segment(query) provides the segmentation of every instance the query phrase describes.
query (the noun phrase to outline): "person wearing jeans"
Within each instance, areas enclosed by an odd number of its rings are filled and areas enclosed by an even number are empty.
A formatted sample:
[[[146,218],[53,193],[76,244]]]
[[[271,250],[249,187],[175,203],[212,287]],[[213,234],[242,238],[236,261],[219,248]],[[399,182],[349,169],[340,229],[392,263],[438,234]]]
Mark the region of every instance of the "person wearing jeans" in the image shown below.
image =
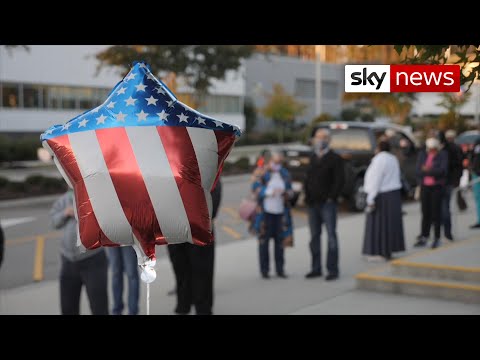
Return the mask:
[[[113,315],[120,315],[123,313],[124,305],[123,299],[124,281],[124,272],[127,276],[128,290],[128,315],[138,315],[139,289],[139,272],[136,253],[132,246],[122,246],[120,247],[110,247],[106,248],[108,260],[112,273],[112,289],[114,302],[112,312]]]
[[[327,269],[328,273],[326,279],[328,281],[337,279],[339,275],[339,256],[338,237],[336,232],[337,214],[337,200],[343,187],[345,177],[343,159],[329,147],[330,139],[330,133],[328,129],[324,128],[320,128],[316,132],[312,141],[313,149],[313,153],[311,157],[304,184],[305,194],[305,201],[308,207],[309,225],[311,234],[310,249],[312,259],[310,272],[306,274],[306,278],[314,278],[323,276],[322,268],[321,239],[322,225],[325,224],[328,238],[327,263]]]
[[[252,191],[256,196],[258,204],[257,211],[253,221],[252,228],[253,232],[258,235],[259,245],[259,259],[260,271],[262,278],[269,279],[270,264],[269,247],[270,239],[274,239],[274,247],[275,269],[276,273],[279,278],[287,278],[284,268],[285,263],[284,256],[284,247],[293,245],[293,227],[290,210],[290,200],[294,194],[291,185],[291,179],[288,170],[282,166],[283,159],[283,155],[277,152],[273,152],[270,157],[263,174],[254,179],[252,186]]]
[[[80,299],[82,287],[85,285],[92,315],[108,315],[108,264],[103,247],[83,252],[77,244],[77,223],[75,216],[73,205],[73,191],[69,190],[65,194],[55,201],[50,211],[53,227],[57,229],[63,229],[64,233],[61,243],[60,297],[61,311],[62,315],[80,315]]]

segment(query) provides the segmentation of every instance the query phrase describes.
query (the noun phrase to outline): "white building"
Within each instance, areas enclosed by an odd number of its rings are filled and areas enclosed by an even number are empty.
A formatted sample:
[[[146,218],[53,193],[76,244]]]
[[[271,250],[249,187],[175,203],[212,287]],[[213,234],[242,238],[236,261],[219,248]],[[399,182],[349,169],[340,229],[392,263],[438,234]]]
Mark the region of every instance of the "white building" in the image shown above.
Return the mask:
[[[97,74],[97,62],[95,54],[105,49],[108,45],[31,45],[28,52],[17,48],[10,53],[5,47],[0,46],[0,133],[41,133],[53,124],[62,124],[81,113],[98,105],[106,99],[109,92],[121,79],[120,70],[112,68],[104,68]],[[198,110],[208,115],[244,128],[243,102],[245,87],[242,70],[228,72],[224,81],[214,81],[203,107]]]

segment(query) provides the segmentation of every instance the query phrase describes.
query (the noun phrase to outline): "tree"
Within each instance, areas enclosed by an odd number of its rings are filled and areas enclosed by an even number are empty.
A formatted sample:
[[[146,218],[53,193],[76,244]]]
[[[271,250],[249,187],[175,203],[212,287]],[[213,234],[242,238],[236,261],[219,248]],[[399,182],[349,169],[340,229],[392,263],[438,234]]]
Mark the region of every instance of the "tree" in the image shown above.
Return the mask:
[[[306,105],[296,100],[295,97],[287,93],[279,83],[273,84],[273,89],[272,93],[266,93],[265,96],[267,100],[266,104],[262,109],[262,113],[268,118],[272,119],[277,127],[278,142],[282,144],[284,136],[284,131],[286,126],[293,123],[297,115],[301,115],[306,109]]]
[[[413,55],[406,55],[403,62],[410,64],[459,64],[461,67],[461,76],[460,80],[462,85],[467,85],[467,92],[476,79],[480,80],[480,45],[395,45],[394,48],[399,55],[405,48],[408,50],[413,49]]]
[[[462,132],[467,129],[466,122],[465,118],[460,114],[460,110],[463,105],[470,99],[471,93],[463,92],[465,93],[459,92],[461,93],[441,93],[441,101],[437,105],[445,109],[446,113],[441,114],[438,120],[438,126],[441,130],[454,129],[458,132]]]
[[[236,70],[241,64],[241,60],[250,56],[253,50],[253,46],[247,45],[114,45],[95,55],[100,62],[98,70],[105,66],[119,66],[123,74],[127,73],[132,63],[141,60],[146,61],[151,67],[153,73],[159,77],[168,73],[174,73],[178,76],[182,76],[186,81],[187,85],[191,86],[197,93],[202,94],[207,93],[213,79],[223,79],[228,70]]]

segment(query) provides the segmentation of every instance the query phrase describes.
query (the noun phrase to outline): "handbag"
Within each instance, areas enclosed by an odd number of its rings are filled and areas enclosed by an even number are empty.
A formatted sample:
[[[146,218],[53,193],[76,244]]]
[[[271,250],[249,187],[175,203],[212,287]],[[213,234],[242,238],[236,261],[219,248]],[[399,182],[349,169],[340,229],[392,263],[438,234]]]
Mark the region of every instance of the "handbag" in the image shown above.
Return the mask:
[[[245,221],[251,221],[256,213],[257,203],[254,199],[250,198],[243,198],[240,203],[238,212],[241,219]]]
[[[468,206],[464,198],[461,190],[458,190],[456,194],[456,197],[457,205],[460,211],[465,211],[468,207]]]

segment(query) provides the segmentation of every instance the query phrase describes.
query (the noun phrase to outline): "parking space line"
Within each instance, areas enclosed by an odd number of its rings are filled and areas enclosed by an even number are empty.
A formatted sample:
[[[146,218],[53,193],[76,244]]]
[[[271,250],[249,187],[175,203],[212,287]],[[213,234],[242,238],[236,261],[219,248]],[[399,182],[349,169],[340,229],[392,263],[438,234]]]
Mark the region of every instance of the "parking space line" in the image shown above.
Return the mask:
[[[225,225],[223,225],[222,228],[224,231],[232,237],[238,240],[242,238],[242,235],[238,232],[230,227]]]
[[[233,208],[229,207],[222,207],[222,210],[229,214],[232,218],[236,220],[240,219],[240,217],[238,213],[238,211]]]
[[[34,235],[22,237],[11,239],[6,240],[6,244],[7,246],[23,244],[23,243],[32,242],[37,240],[38,236],[41,236],[47,239],[59,238],[62,234],[62,232],[60,231],[52,231],[54,232],[50,232],[38,235]]]
[[[45,237],[41,236],[37,236],[36,239],[36,247],[34,260],[33,275],[33,280],[36,281],[42,281],[44,276],[43,270],[44,264],[44,255],[45,241]]]

